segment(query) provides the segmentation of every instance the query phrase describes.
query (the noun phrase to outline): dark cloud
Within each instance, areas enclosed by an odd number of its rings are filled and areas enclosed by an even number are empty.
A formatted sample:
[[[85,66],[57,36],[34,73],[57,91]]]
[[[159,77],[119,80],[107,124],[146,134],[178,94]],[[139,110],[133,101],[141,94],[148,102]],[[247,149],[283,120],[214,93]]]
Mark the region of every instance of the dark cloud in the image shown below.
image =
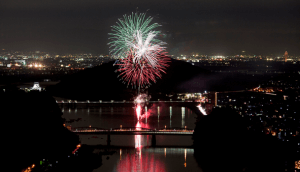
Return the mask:
[[[187,53],[192,52],[215,53],[230,53],[244,49],[259,53],[280,53],[286,50],[293,54],[300,54],[299,49],[300,21],[298,9],[300,3],[296,0],[254,0],[250,1],[226,0],[189,0],[185,1],[177,0],[156,0],[148,1],[132,0],[130,1],[120,0],[45,0],[41,1],[33,0],[1,0],[0,5],[0,46],[7,49],[22,50],[34,50],[41,49],[45,51],[70,52],[79,52],[108,53],[108,37],[107,33],[110,32],[110,26],[125,14],[129,14],[136,11],[143,12],[147,11],[147,15],[154,17],[153,21],[160,23],[163,25],[160,29],[167,35],[165,40],[168,44],[169,49],[180,53],[181,50]],[[183,48],[182,44],[188,45]],[[193,44],[188,44],[191,40]]]
[[[41,1],[35,0],[1,0],[1,8],[12,9],[58,9],[65,8],[69,9],[74,8],[79,8],[101,6],[127,6],[125,7],[132,6],[150,7],[157,6],[158,8],[173,9],[187,9],[194,8],[203,9],[208,7],[211,8],[238,8],[242,7],[259,8],[276,8],[284,6],[290,6],[298,4],[297,0],[246,0],[242,1],[238,0],[187,0],[183,1],[179,0],[155,0],[144,2],[146,1],[134,0],[81,0],[45,0]]]

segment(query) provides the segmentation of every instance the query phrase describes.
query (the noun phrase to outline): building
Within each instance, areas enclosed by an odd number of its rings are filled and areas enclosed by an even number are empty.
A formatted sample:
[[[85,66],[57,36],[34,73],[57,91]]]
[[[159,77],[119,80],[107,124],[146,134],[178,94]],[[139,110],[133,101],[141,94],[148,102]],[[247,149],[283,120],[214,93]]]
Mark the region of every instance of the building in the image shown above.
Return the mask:
[[[287,50],[286,52],[285,50],[284,57],[284,61],[287,62],[288,54]]]

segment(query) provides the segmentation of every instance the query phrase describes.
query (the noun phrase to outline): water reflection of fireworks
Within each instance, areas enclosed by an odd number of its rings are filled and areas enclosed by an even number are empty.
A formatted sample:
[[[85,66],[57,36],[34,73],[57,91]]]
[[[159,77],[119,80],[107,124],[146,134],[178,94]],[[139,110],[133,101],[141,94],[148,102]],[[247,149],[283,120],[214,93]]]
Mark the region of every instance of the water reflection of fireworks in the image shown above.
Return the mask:
[[[119,155],[123,157],[121,159],[118,163],[116,170],[118,172],[166,172],[165,165],[160,159],[146,151],[141,152],[143,151],[140,149],[134,149],[135,153],[134,154],[130,154],[130,153]]]
[[[142,148],[143,143],[142,142],[142,135],[135,135],[135,148],[139,148],[138,149]],[[136,125],[136,130],[141,130],[143,128],[148,128],[149,126],[148,124],[144,124],[143,122],[138,121]],[[148,137],[150,136],[147,136],[147,140],[148,142]]]
[[[147,112],[147,109],[145,105],[146,105],[151,97],[146,94],[139,94],[134,101],[135,105],[136,114],[138,121],[136,125],[136,130],[141,130],[143,128],[149,128],[149,126],[148,124],[144,124],[141,120],[144,118],[146,119],[146,123],[147,123],[147,119],[150,113]],[[140,135],[135,135],[135,148],[139,149],[142,148],[142,136]],[[143,110],[145,107],[145,111]],[[147,135],[147,139],[148,141],[148,137]]]

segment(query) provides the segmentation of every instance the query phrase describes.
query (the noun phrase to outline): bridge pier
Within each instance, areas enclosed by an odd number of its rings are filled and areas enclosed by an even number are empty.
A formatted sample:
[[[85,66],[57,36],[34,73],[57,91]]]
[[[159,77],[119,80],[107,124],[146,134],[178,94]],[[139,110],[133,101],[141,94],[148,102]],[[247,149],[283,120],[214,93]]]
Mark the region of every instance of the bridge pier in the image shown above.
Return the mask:
[[[156,147],[156,135],[153,134],[152,136],[151,145],[152,147]]]
[[[111,139],[110,136],[110,132],[107,136],[107,146],[110,146]]]

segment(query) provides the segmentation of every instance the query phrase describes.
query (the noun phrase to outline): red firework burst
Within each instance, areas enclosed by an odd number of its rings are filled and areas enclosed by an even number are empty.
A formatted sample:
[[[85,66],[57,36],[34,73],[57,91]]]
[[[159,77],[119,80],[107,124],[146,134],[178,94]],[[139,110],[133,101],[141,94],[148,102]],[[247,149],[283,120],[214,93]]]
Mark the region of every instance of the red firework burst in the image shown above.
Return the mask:
[[[126,57],[128,58],[121,59],[117,65],[119,65],[119,69],[116,71],[120,72],[119,76],[121,76],[123,81],[128,85],[131,83],[132,87],[137,86],[141,88],[147,88],[150,84],[151,86],[151,81],[155,83],[157,78],[161,78],[162,74],[162,73],[166,73],[165,71],[167,66],[170,66],[166,63],[170,62],[170,58],[166,57],[166,52],[162,52],[156,56],[157,64],[154,68],[150,63],[143,59],[136,63],[133,62],[133,53],[131,53]]]

